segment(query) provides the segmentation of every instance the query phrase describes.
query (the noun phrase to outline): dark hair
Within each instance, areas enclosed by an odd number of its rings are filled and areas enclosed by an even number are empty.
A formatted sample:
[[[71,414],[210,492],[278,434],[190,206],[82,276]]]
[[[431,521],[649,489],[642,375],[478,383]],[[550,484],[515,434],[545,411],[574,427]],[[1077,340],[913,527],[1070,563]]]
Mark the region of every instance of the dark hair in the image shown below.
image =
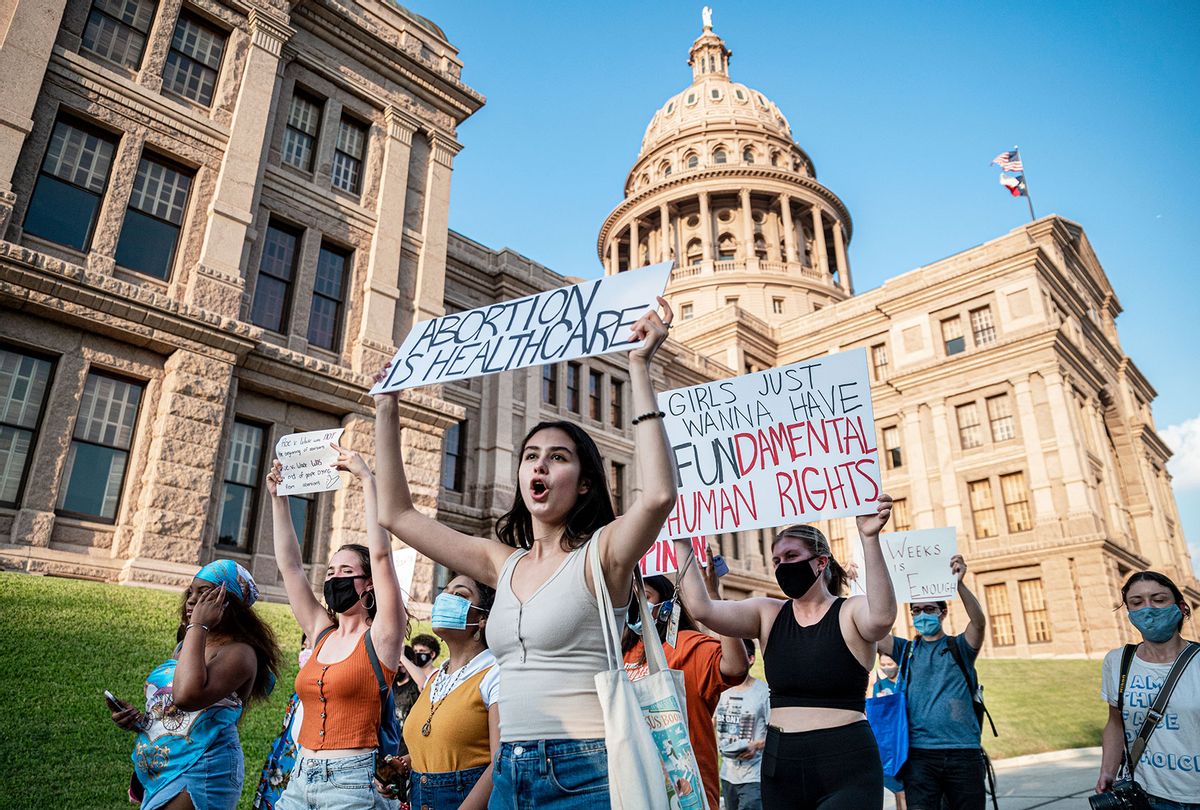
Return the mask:
[[[824,534],[813,525],[799,524],[785,528],[777,534],[772,543],[772,548],[784,539],[789,538],[800,540],[814,556],[828,556],[829,562],[825,570],[825,579],[828,590],[833,596],[840,596],[847,585],[847,576],[845,571],[833,555],[828,541]]]
[[[563,421],[546,421],[538,424],[527,434],[521,444],[521,456],[533,435],[542,430],[556,428],[565,432],[574,443],[580,464],[580,482],[588,485],[587,492],[579,496],[567,516],[562,541],[563,548],[569,551],[581,547],[597,529],[613,521],[615,517],[604,471],[603,459],[595,442],[586,431],[571,422]],[[534,542],[531,518],[519,485],[511,509],[496,520],[495,529],[500,541],[511,547],[527,549],[532,548]]]
[[[751,639],[742,639],[744,645],[749,658],[756,658],[756,649],[755,642]]]
[[[434,635],[422,633],[411,638],[411,645],[414,647],[419,644],[424,646],[431,650],[435,659],[441,655],[441,646],[439,641]]]
[[[369,548],[361,544],[355,543],[346,543],[335,550],[334,554],[347,550],[353,552],[358,556],[365,575],[370,581],[372,577],[371,560],[371,553]],[[377,601],[373,592],[371,602],[367,609],[369,620],[373,621],[377,611]],[[334,624],[338,624],[337,614],[327,606],[326,610]]]
[[[645,584],[659,592],[664,601],[675,598],[675,586],[665,577],[657,575],[645,578]],[[679,630],[699,631],[696,625],[691,618],[681,601],[674,601],[674,609],[680,611]],[[622,635],[622,654],[626,653],[636,646],[641,637],[626,625]],[[639,601],[635,598],[630,601],[627,621],[637,621],[640,616]],[[652,623],[655,627],[661,640],[665,643],[666,629],[666,624],[653,619]],[[643,618],[642,633],[647,632],[647,623]]]
[[[1140,581],[1150,581],[1167,588],[1171,593],[1175,603],[1179,605],[1183,614],[1176,627],[1177,632],[1182,630],[1184,620],[1190,616],[1191,609],[1180,590],[1170,578],[1158,572],[1148,570],[1135,573],[1129,577],[1122,587],[1121,592],[1122,605],[1127,606],[1127,594],[1132,585]]]
[[[225,597],[225,608],[219,621],[209,632],[213,635],[221,635],[235,642],[248,644],[255,653],[257,665],[255,677],[247,703],[267,698],[279,674],[280,650],[273,630],[255,611],[236,596],[231,593]],[[180,621],[176,642],[182,642],[186,629],[187,620],[186,615],[189,589],[185,589],[180,607]]]

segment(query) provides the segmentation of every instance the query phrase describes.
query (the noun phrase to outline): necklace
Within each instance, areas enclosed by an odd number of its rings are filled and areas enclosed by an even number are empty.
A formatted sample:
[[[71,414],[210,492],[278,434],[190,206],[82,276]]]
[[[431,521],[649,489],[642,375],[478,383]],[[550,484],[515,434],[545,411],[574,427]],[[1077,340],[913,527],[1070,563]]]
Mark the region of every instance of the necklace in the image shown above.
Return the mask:
[[[447,675],[450,662],[449,659],[439,668],[430,685],[430,701],[431,705],[429,716],[421,729],[422,736],[427,737],[431,734],[433,717],[444,701],[466,678],[471,669],[471,663],[476,659],[472,659],[462,666],[449,678],[443,677]]]

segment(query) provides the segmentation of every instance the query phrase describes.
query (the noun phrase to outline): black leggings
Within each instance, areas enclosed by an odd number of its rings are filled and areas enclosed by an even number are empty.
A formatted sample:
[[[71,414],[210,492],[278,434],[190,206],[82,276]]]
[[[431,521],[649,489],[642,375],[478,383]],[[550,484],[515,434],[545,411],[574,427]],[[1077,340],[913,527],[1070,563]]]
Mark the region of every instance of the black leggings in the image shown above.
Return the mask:
[[[782,732],[770,725],[768,730],[761,768],[762,806],[766,810],[880,810],[883,803],[883,774],[876,740],[867,721],[863,720],[845,726],[804,732]]]

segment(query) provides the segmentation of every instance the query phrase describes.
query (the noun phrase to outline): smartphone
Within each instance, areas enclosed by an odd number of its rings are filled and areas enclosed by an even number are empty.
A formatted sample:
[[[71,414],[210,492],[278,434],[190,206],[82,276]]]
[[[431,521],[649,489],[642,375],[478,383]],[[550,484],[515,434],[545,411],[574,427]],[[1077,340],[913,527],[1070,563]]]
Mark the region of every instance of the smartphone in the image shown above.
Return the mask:
[[[107,703],[113,712],[119,712],[129,708],[123,704],[109,691],[105,689],[104,694]]]
[[[722,555],[718,554],[712,555],[711,563],[714,567],[717,577],[722,577],[729,573],[729,567]]]

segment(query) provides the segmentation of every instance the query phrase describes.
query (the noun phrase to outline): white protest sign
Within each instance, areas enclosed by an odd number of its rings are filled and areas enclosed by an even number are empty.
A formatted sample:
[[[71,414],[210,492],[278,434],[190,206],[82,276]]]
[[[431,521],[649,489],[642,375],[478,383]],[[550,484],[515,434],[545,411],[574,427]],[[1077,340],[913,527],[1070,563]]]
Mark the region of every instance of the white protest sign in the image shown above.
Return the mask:
[[[388,376],[374,386],[370,394],[393,391],[634,348],[642,343],[629,340],[630,327],[652,306],[665,287],[671,268],[670,262],[656,265],[417,323],[396,352]]]
[[[936,528],[880,534],[880,544],[886,566],[891,578],[897,602],[904,603],[949,600],[957,598],[958,581],[951,570],[950,560],[957,552],[956,528]],[[855,548],[853,564],[857,577],[851,582],[851,594],[865,594],[867,585],[866,571],[860,548]]]
[[[413,581],[415,574],[415,568],[417,557],[416,549],[409,547],[401,549],[395,549],[392,553],[394,566],[400,589],[406,597],[410,596]]]
[[[344,429],[334,429],[290,434],[280,438],[276,446],[276,456],[282,464],[281,481],[278,487],[278,495],[291,495],[340,489],[343,484],[339,471],[330,465],[338,458],[338,452],[329,445],[337,443]]]
[[[881,488],[865,349],[857,349],[717,382],[664,392],[658,396],[677,469],[678,499],[661,536],[677,538],[784,525],[874,512]]]
[[[650,576],[673,573],[678,570],[677,553],[672,540],[658,539],[650,550],[642,559],[639,564],[640,569],[643,576]],[[703,536],[695,536],[691,538],[693,550],[699,563],[703,566],[707,566],[708,562],[706,542]]]

